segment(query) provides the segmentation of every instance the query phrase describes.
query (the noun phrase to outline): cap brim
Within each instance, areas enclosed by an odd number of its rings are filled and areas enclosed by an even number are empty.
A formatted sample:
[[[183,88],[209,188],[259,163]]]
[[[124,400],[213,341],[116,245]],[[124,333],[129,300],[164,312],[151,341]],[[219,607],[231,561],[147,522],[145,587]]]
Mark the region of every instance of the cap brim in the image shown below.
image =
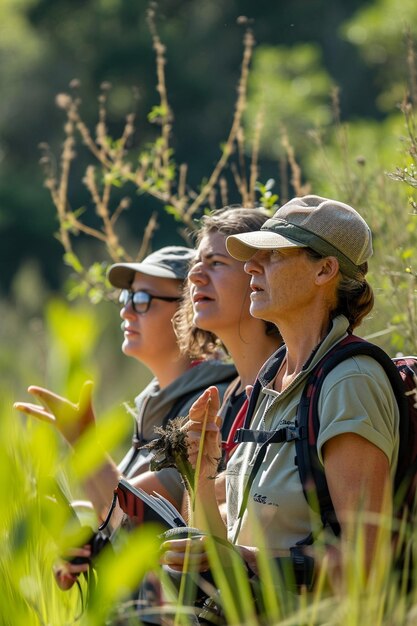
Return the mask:
[[[230,255],[234,258],[241,261],[247,261],[254,255],[257,250],[262,249],[292,248],[295,247],[306,247],[306,245],[286,238],[272,231],[265,230],[263,231],[257,231],[234,235],[229,236],[226,241],[226,247]]]
[[[180,280],[172,270],[154,265],[143,263],[122,263],[111,266],[107,275],[109,281],[113,286],[124,289],[124,288],[129,289],[133,281],[136,272],[151,276]]]

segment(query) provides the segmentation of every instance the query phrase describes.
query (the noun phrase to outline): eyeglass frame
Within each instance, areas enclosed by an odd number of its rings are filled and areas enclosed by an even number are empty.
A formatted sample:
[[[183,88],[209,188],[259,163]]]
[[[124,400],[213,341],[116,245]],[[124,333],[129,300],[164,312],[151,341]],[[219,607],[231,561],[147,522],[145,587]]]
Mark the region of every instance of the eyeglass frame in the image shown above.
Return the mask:
[[[170,302],[179,302],[183,299],[180,296],[176,297],[158,296],[148,293],[147,291],[141,290],[134,291],[129,289],[122,289],[119,295],[119,304],[121,304],[123,309],[125,307],[131,302],[132,308],[138,315],[146,314],[149,310],[153,299],[155,299]],[[144,311],[140,311],[136,309],[137,304],[134,299],[137,294],[145,294],[149,298],[145,301],[146,307]],[[129,294],[124,298],[123,294]]]

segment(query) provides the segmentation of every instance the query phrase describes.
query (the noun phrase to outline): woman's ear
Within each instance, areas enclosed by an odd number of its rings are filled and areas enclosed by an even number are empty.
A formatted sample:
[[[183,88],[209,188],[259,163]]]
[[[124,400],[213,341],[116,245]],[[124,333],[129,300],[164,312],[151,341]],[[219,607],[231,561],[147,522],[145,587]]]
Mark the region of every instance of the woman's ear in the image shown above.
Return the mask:
[[[325,257],[319,260],[317,264],[316,284],[321,285],[325,284],[329,282],[338,276],[339,270],[339,263],[336,257],[331,256]]]

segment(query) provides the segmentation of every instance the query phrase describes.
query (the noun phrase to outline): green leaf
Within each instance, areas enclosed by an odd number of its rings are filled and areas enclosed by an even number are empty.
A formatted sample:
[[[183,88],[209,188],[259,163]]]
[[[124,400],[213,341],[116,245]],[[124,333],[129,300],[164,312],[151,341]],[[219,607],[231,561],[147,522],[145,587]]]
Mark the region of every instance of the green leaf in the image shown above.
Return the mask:
[[[77,273],[81,274],[84,270],[84,268],[82,264],[76,255],[72,252],[66,252],[63,257],[64,261],[65,264],[68,265],[74,269]]]

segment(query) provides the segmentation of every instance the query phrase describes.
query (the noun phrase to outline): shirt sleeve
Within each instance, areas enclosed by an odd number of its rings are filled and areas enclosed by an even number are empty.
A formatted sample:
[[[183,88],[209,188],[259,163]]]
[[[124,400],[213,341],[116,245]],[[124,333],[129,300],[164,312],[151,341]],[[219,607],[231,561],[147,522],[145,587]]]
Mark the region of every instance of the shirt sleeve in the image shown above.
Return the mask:
[[[391,466],[396,462],[395,454],[398,444],[399,410],[390,382],[382,367],[376,360],[366,356],[357,356],[348,359],[337,366],[327,376],[323,384],[318,403],[320,426],[317,444],[318,456],[323,465],[322,449],[325,442],[335,436],[348,433],[354,433],[365,438],[382,450],[386,454]]]

